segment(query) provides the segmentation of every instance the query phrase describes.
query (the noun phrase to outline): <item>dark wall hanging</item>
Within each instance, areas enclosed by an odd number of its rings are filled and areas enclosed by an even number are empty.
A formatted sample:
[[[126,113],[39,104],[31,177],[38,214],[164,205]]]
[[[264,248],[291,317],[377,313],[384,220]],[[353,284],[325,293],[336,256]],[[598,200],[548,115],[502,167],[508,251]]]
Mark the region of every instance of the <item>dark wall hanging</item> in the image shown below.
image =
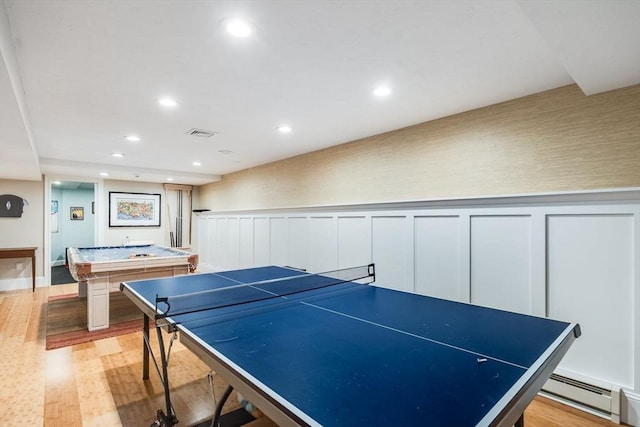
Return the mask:
[[[0,195],[0,217],[9,217],[18,218],[22,217],[23,207],[29,204],[27,200],[15,195],[10,195],[6,194],[4,195]]]

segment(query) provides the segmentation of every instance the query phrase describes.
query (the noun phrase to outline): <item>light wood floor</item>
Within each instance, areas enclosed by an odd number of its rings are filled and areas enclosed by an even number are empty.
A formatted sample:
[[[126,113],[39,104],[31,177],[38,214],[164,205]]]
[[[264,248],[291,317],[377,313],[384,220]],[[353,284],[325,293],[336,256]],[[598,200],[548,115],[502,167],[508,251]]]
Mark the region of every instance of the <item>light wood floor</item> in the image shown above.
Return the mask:
[[[47,296],[76,292],[77,284],[71,284],[24,291],[0,292],[0,426],[148,426],[155,418],[155,411],[163,407],[162,386],[152,371],[150,381],[141,381],[142,335],[137,333],[49,351],[45,350]],[[207,379],[208,367],[176,341],[170,359],[170,374],[173,403],[181,426],[190,426],[205,419],[213,413],[213,399]],[[536,398],[524,414],[526,427],[549,426],[577,427],[616,426],[609,422],[543,398]],[[226,385],[218,376],[214,379],[216,397],[221,396]],[[274,426],[268,419],[263,418],[251,423],[252,427]]]

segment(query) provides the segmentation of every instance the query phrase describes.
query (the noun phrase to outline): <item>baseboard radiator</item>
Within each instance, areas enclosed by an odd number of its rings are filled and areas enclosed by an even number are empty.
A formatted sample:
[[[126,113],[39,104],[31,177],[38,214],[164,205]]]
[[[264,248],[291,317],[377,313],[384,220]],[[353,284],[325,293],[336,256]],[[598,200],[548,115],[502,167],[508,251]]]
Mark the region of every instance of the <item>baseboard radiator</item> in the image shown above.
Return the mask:
[[[600,383],[596,386],[590,378],[587,383],[584,379],[578,379],[553,373],[542,389],[541,394],[542,395],[577,408],[608,419],[615,423],[620,423],[620,388],[609,384]]]

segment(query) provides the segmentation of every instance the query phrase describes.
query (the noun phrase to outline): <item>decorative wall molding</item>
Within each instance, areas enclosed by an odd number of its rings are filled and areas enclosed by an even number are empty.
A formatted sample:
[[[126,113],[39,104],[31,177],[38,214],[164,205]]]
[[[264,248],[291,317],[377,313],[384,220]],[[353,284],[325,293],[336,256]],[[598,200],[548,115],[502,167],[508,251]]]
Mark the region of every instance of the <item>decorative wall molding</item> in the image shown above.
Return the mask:
[[[213,214],[220,215],[232,214],[237,215],[264,213],[326,212],[343,211],[354,212],[376,210],[402,210],[406,209],[463,207],[486,206],[533,206],[537,205],[578,204],[613,202],[617,203],[637,203],[640,199],[640,187],[630,187],[628,188],[616,188],[610,189],[541,193],[467,197],[455,198],[443,198],[394,202],[384,202],[363,204],[304,206],[289,208],[256,209],[246,210],[210,210],[196,213],[196,215],[209,215]]]
[[[640,189],[624,189],[607,191],[410,202],[402,203],[244,212],[207,213],[195,216],[193,249],[198,252],[202,269],[219,270],[271,264],[292,266],[318,272],[376,262],[376,285],[509,310],[582,323],[584,332],[560,365],[563,370],[617,384],[631,397],[628,407],[631,412],[637,409],[633,396],[640,394],[640,371],[633,366],[640,366],[640,304],[634,296],[640,292]],[[628,412],[622,420],[633,419],[634,413]]]

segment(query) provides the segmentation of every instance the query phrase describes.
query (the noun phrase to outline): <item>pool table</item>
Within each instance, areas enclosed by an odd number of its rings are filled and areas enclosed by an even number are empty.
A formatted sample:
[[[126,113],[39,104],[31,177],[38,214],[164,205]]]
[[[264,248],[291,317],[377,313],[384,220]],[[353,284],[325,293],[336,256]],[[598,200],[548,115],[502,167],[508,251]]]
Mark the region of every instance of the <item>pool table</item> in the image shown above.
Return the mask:
[[[79,297],[87,297],[87,323],[89,331],[109,328],[109,293],[119,291],[120,282],[173,276],[191,273],[196,270],[198,262],[198,255],[184,250],[152,244],[145,245],[131,245],[77,248],[71,247],[67,249],[68,263],[71,275],[79,284]]]

